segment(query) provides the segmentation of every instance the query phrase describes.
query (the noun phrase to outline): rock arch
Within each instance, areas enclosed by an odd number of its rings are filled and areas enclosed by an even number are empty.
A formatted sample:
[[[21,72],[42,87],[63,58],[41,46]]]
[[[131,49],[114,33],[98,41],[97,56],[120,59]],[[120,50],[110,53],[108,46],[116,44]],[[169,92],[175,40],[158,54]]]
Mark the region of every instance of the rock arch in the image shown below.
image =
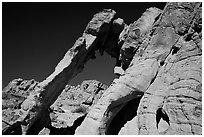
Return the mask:
[[[202,82],[201,77],[201,61],[202,57],[201,34],[201,8],[201,3],[167,3],[163,11],[156,8],[150,8],[136,21],[132,24],[126,25],[122,19],[115,19],[115,11],[108,9],[96,14],[87,26],[82,36],[77,40],[72,48],[68,50],[63,59],[59,62],[54,71],[48,78],[38,84],[21,105],[21,107],[13,112],[20,117],[12,121],[13,125],[3,131],[7,133],[11,132],[15,129],[22,129],[22,134],[37,134],[47,123],[48,108],[53,104],[64,88],[67,83],[76,75],[83,70],[84,65],[90,58],[94,58],[95,52],[97,49],[102,55],[104,51],[117,59],[115,73],[119,75],[119,78],[114,79],[112,83],[95,105],[91,109],[80,126],[76,129],[75,134],[106,134],[114,117],[117,115],[128,102],[134,99],[141,99],[139,103],[137,111],[137,118],[133,118],[130,122],[127,122],[124,128],[129,124],[137,121],[136,129],[138,134],[201,134],[202,120],[201,110],[202,106],[201,91],[201,86]],[[160,132],[157,125],[159,124],[157,119],[160,113],[160,108],[165,112],[165,116],[168,116],[168,123],[169,127],[164,131]],[[182,117],[177,117],[178,113]]]

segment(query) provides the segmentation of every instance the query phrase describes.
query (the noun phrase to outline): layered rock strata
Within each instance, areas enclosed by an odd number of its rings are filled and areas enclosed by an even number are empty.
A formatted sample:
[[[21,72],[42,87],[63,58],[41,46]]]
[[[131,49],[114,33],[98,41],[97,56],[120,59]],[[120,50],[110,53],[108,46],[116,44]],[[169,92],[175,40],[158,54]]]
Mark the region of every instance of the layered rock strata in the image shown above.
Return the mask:
[[[25,86],[26,95],[19,94],[24,97],[17,99],[20,103],[14,101],[10,95],[10,88],[6,88],[5,96],[10,99],[5,99],[17,104],[3,107],[3,114],[12,116],[9,118],[3,117],[3,121],[8,125],[3,126],[3,134],[16,134],[18,133],[27,134],[97,134],[101,135],[108,134],[198,134],[202,134],[202,14],[202,4],[197,2],[189,3],[167,3],[163,11],[154,7],[147,9],[139,19],[130,25],[125,24],[122,18],[115,19],[115,11],[111,10],[105,10],[96,14],[87,26],[82,36],[76,42],[72,48],[68,50],[64,57],[58,64],[52,74],[42,82],[35,84],[30,88]],[[112,84],[107,88],[102,84],[98,84],[97,88],[92,90],[87,94],[86,89],[86,84],[82,83],[82,87],[76,87],[66,86],[69,81],[77,74],[82,71],[85,64],[89,59],[95,59],[95,50],[99,50],[102,56],[104,51],[117,60],[114,71],[119,77],[113,80]],[[79,93],[84,95],[82,98],[78,97]],[[92,81],[89,85],[95,85]],[[121,122],[117,123],[118,119]]]

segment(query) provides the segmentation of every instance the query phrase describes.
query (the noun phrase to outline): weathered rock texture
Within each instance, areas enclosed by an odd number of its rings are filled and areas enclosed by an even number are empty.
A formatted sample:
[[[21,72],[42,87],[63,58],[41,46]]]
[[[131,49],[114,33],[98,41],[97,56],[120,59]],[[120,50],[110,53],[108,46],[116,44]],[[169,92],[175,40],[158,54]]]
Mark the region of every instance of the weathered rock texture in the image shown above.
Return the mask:
[[[136,21],[129,25],[125,24],[123,19],[115,19],[116,12],[112,10],[104,10],[96,14],[87,26],[82,36],[76,42],[72,48],[68,50],[63,59],[59,62],[54,71],[50,76],[40,83],[33,81],[24,81],[21,79],[13,80],[3,91],[3,134],[97,134],[101,135],[108,134],[165,134],[202,134],[202,30],[202,7],[201,3],[167,3],[164,9],[150,8]],[[95,59],[95,50],[99,50],[102,56],[104,51],[117,60],[114,71],[119,77],[113,80],[112,84],[108,87],[97,81],[84,81],[80,86],[74,87],[67,84],[75,75],[82,71],[85,64],[89,59]]]

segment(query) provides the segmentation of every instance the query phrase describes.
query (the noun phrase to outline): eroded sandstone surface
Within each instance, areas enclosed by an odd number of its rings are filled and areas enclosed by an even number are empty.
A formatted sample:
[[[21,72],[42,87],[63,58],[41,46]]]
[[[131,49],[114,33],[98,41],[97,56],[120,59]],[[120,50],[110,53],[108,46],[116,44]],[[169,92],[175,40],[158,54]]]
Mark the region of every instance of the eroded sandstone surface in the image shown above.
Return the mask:
[[[86,134],[91,135],[111,135],[115,134],[124,135],[144,135],[160,134],[164,135],[179,134],[194,134],[198,135],[202,134],[202,14],[202,5],[198,2],[190,3],[167,3],[164,9],[159,9],[154,7],[147,9],[139,19],[128,26],[122,18],[115,18],[116,11],[110,9],[106,9],[96,14],[88,24],[80,38],[78,38],[72,48],[68,50],[64,57],[57,65],[54,72],[42,82],[37,82],[33,80],[27,81],[20,79],[13,80],[3,91],[2,130],[3,134],[71,134],[82,135]],[[82,71],[84,66],[89,59],[94,59],[97,49],[102,54],[106,52],[117,60],[115,65],[114,72],[118,77],[113,80],[112,84],[108,87],[97,81],[85,81],[80,85],[75,87],[68,85],[69,81],[76,75]]]

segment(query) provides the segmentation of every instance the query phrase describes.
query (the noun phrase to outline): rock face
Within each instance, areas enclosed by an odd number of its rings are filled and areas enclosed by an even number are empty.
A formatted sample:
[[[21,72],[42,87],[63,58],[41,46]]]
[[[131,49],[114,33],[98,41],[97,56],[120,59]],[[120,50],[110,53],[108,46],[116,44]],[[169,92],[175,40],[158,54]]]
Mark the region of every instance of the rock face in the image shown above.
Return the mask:
[[[86,28],[82,36],[76,42],[72,48],[68,50],[63,59],[59,62],[54,71],[50,76],[40,83],[33,81],[24,81],[21,79],[13,80],[3,91],[3,127],[3,134],[78,134],[82,135],[87,134],[105,135],[112,134],[128,135],[133,134],[144,135],[161,134],[165,135],[174,134],[202,134],[202,30],[202,7],[201,3],[192,2],[194,3],[167,3],[164,9],[151,8],[147,9],[139,19],[130,25],[125,24],[123,19],[115,18],[116,12],[110,9],[97,13],[89,23]],[[75,75],[82,71],[85,64],[89,59],[95,59],[95,50],[99,50],[102,56],[104,51],[117,60],[114,71],[119,77],[113,80],[112,84],[108,87],[97,81],[84,81],[80,86],[74,87],[67,84]]]
[[[75,87],[73,86],[67,85],[53,105],[50,106],[50,112],[49,116],[50,118],[50,122],[46,128],[41,131],[42,132],[43,131],[47,134],[52,134],[50,135],[57,134],[69,134],[73,135],[75,132],[76,127],[78,127],[81,123],[91,108],[96,103],[103,93],[107,87],[101,83],[97,81],[91,80],[87,81],[84,81],[82,84]],[[49,130],[47,131],[44,130]]]
[[[96,103],[103,93],[107,88],[107,86],[95,80],[88,80],[82,82],[82,84],[75,87],[74,86],[66,85],[60,96],[58,98],[49,108],[49,124],[45,128],[41,130],[39,134],[52,134],[50,135],[57,134],[74,134],[76,128],[82,121],[89,111],[92,106]],[[14,115],[13,110],[20,108],[20,106],[25,99],[38,83],[37,81],[31,80],[29,81],[21,79],[14,79],[3,91],[3,129],[7,129],[7,126],[11,125],[12,120],[19,117],[18,115]],[[10,134],[20,134],[20,131],[15,131]],[[5,134],[7,133],[3,131]]]
[[[15,79],[8,84],[8,86],[3,89],[2,96],[2,122],[3,134],[21,134],[22,132],[19,126],[15,126],[19,124],[16,124],[13,122],[19,118],[21,114],[20,111],[17,110],[21,108],[21,105],[26,99],[29,95],[34,89],[37,85],[39,83],[34,80],[25,80],[18,78],[20,79]]]
[[[87,114],[92,106],[96,104],[96,103],[103,93],[107,87],[101,83],[97,81],[89,80],[91,81],[85,81],[79,86],[75,87],[67,85],[61,94],[55,102],[50,108],[51,112],[50,114],[51,122],[51,126],[57,128],[65,128],[70,127],[74,128],[73,126],[77,127],[76,126],[76,120],[84,118]],[[76,130],[73,130],[73,134],[74,132]]]

